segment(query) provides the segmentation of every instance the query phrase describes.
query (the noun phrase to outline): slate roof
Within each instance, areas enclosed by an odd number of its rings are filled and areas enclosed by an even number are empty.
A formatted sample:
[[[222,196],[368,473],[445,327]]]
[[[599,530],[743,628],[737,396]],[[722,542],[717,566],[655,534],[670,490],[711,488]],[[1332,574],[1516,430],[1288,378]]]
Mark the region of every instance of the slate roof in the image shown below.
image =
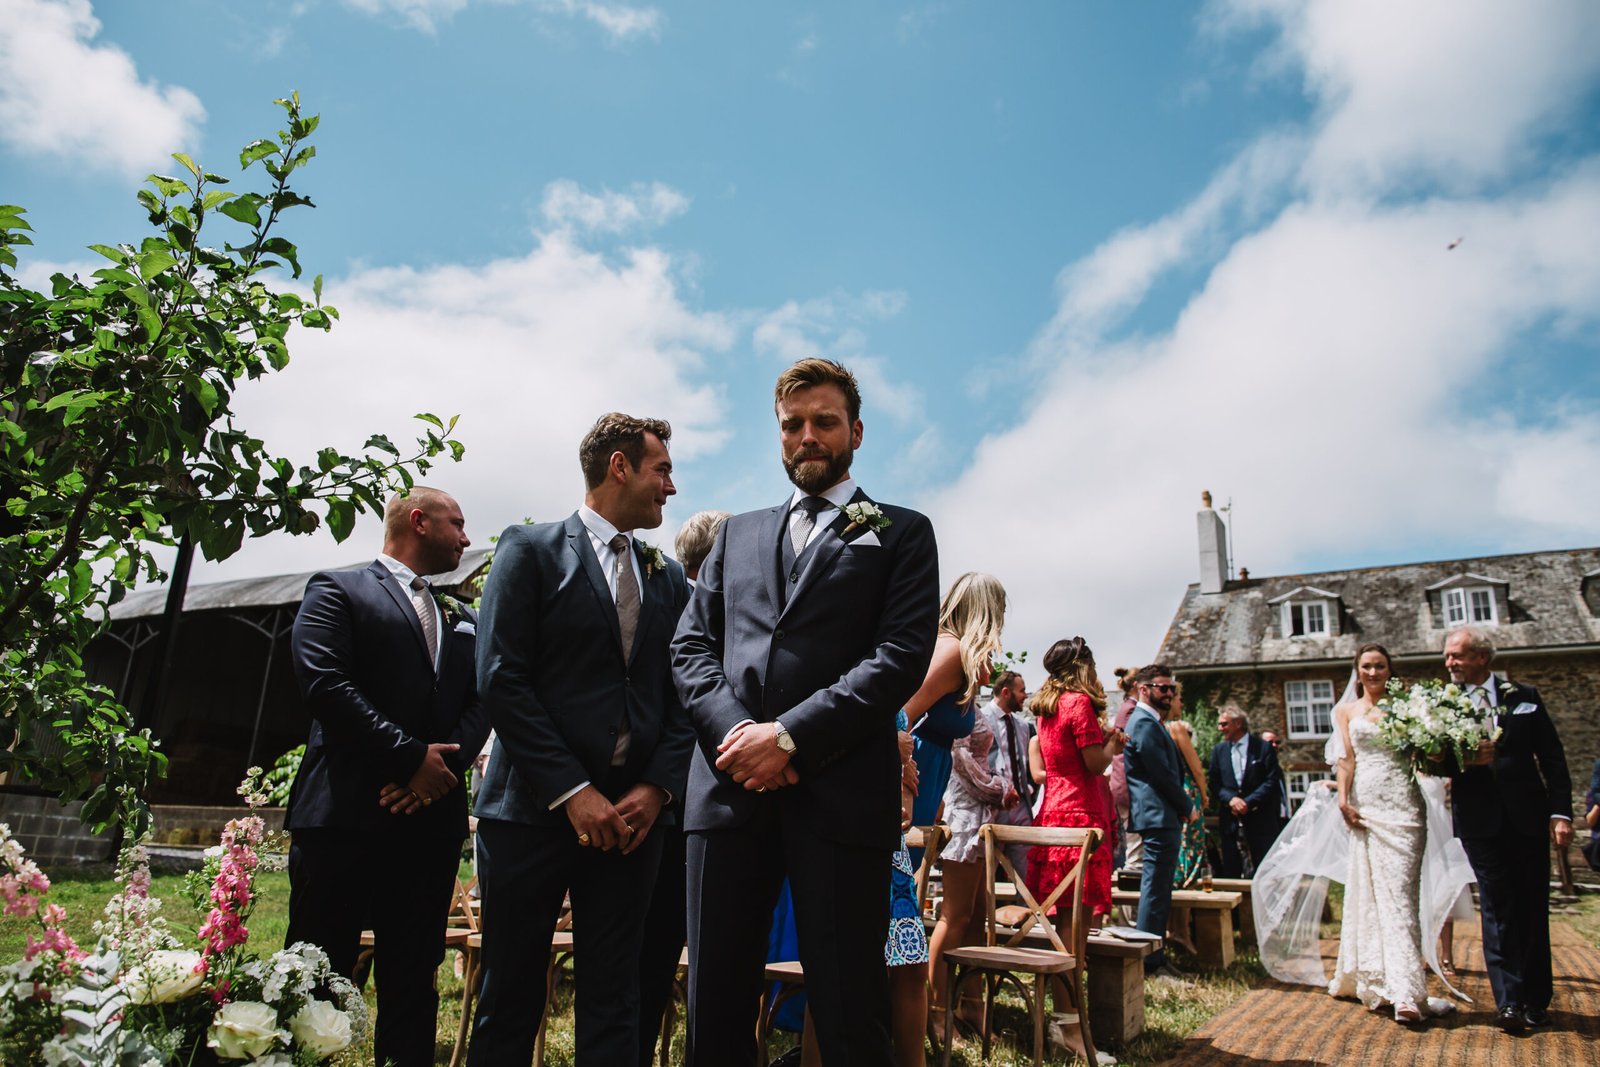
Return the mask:
[[[1221,593],[1202,594],[1197,583],[1188,588],[1161,646],[1159,661],[1187,669],[1258,664],[1282,664],[1348,659],[1362,643],[1381,642],[1396,656],[1438,654],[1447,632],[1436,609],[1439,593],[1427,590],[1457,575],[1471,574],[1506,583],[1511,613],[1491,630],[1498,649],[1511,651],[1583,646],[1600,642],[1600,622],[1583,599],[1583,579],[1600,568],[1600,547],[1387,566],[1229,581]],[[1337,594],[1340,613],[1335,637],[1279,637],[1278,606],[1270,602],[1302,586]]]
[[[185,593],[184,612],[299,605],[310,577],[324,570],[348,570],[369,567],[371,559],[343,567],[326,568],[294,574],[193,585]],[[110,618],[115,622],[160,615],[164,611],[167,594],[165,586],[132,593],[110,609]],[[449,573],[432,577],[433,586],[449,591],[466,582],[486,564],[491,549],[465,551],[458,567]]]

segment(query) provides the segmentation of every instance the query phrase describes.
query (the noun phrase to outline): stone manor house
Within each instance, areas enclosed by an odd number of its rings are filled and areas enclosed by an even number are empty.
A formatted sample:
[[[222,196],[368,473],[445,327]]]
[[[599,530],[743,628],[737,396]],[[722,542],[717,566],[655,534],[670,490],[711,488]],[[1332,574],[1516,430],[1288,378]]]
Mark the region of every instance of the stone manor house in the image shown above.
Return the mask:
[[[1594,760],[1600,757],[1600,547],[1582,548],[1269,577],[1230,576],[1225,527],[1206,495],[1198,515],[1201,579],[1188,587],[1160,647],[1158,660],[1170,664],[1183,682],[1188,707],[1202,700],[1210,710],[1231,701],[1249,713],[1252,731],[1276,730],[1283,739],[1280,755],[1293,804],[1313,780],[1332,776],[1321,757],[1332,726],[1332,710],[1350,680],[1354,651],[1367,642],[1381,643],[1392,653],[1396,674],[1403,679],[1445,678],[1441,648],[1450,629],[1470,623],[1486,628],[1496,644],[1495,673],[1539,689],[1560,733],[1574,785],[1574,811],[1580,806]]]

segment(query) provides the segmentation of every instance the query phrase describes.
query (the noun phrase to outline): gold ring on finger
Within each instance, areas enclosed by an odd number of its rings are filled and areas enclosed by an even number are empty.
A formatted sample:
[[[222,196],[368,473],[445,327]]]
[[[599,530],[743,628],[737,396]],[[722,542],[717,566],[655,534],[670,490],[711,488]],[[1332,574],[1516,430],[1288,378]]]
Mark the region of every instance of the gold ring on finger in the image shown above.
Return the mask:
[[[423,797],[421,801],[424,806],[430,805],[432,801],[432,797]]]
[[[589,844],[591,839],[589,833],[581,833],[578,838],[579,843],[586,846]]]
[[[767,788],[763,785],[759,785],[755,788],[757,792],[765,792]]]

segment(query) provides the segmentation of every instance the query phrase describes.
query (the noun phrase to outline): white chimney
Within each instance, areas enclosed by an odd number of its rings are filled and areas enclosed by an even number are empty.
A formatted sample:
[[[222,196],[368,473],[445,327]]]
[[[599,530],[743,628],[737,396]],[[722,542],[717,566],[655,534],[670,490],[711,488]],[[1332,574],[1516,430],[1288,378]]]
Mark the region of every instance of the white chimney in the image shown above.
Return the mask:
[[[1212,497],[1208,490],[1202,493],[1202,509],[1197,515],[1200,568],[1200,591],[1205,594],[1222,592],[1229,577],[1228,568],[1227,533],[1222,518],[1212,509]]]

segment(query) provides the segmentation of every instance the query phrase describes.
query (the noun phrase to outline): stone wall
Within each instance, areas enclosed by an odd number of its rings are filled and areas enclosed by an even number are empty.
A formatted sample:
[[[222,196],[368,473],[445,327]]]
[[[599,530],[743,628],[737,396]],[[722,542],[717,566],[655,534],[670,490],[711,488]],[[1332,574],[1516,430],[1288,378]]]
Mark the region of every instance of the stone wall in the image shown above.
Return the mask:
[[[245,805],[223,806],[201,805],[158,805],[152,806],[154,844],[207,847],[218,844],[221,833],[229,820],[243,817],[250,812]],[[282,830],[286,811],[282,808],[263,808],[258,811],[269,833]]]
[[[30,858],[44,867],[108,863],[115,860],[112,834],[92,835],[80,821],[81,801],[62,805],[56,798],[22,793],[0,791],[0,821],[9,825],[13,836],[23,847]]]

